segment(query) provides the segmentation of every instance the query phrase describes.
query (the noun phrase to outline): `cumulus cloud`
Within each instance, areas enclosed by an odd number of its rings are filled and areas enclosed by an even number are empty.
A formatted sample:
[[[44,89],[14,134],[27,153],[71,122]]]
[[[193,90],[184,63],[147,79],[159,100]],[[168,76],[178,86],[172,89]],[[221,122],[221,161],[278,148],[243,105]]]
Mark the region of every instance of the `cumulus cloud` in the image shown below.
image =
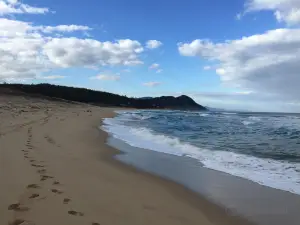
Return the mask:
[[[63,79],[67,76],[57,75],[50,75],[46,76],[40,76],[36,77],[39,79],[46,80],[54,80],[59,79]]]
[[[34,26],[32,23],[4,18],[0,18],[0,81],[15,81],[34,78],[46,71],[57,68],[81,67],[90,68],[96,68],[107,65],[121,65],[130,66],[144,63],[138,57],[144,50],[141,44],[137,41],[128,39],[112,42],[108,41],[102,42],[92,39],[83,39],[72,37],[65,37],[53,38],[55,34],[60,33],[78,31],[85,31],[91,29],[87,26],[73,25],[43,26]]]
[[[273,11],[276,18],[279,22],[284,22],[290,25],[300,24],[300,1],[298,0],[248,0],[245,5],[246,8],[246,12],[260,11],[264,10]]]
[[[132,71],[129,69],[123,69],[122,72],[126,73],[130,73]]]
[[[164,71],[159,67],[161,66],[157,63],[153,63],[150,67],[149,65],[149,70],[155,70],[156,73],[161,73]]]
[[[99,74],[99,75],[92,77],[89,79],[95,80],[99,80],[112,81],[116,81],[120,79],[120,76],[118,75],[111,75],[103,74]]]
[[[38,72],[42,72],[49,66],[49,61],[44,59],[44,56],[40,54],[40,50],[46,40],[38,34],[30,32],[26,33],[27,28],[29,24],[21,23],[15,23],[15,25],[20,25],[20,26],[13,26],[5,30],[2,29],[4,24],[0,22],[0,76],[0,80],[14,80],[18,79],[23,80],[28,78],[32,78],[36,76]],[[20,27],[19,31],[18,27]]]
[[[162,44],[162,42],[155,40],[149,40],[148,42],[147,40],[146,47],[149,49],[154,49],[159,48]]]
[[[50,11],[48,10],[50,9],[46,8],[35,7],[25,4],[24,4],[17,0],[0,0],[0,15],[19,14],[44,14]]]
[[[160,65],[157,63],[152,64],[149,68],[150,69],[155,69],[159,68]]]
[[[29,36],[37,38],[38,37],[42,37],[43,33],[67,32],[82,31],[86,31],[91,30],[91,28],[87,26],[75,25],[69,25],[47,26],[34,26],[33,27],[31,23],[15,20],[13,20],[5,18],[0,18],[0,38],[9,37],[13,38],[17,36],[18,37],[24,37],[24,38]]]
[[[83,31],[87,31],[91,30],[91,28],[87,26],[77,25],[60,25],[56,26],[41,26],[34,28],[41,31],[45,33],[60,32],[66,32]]]
[[[181,55],[188,56],[197,56],[218,63],[216,72],[220,77],[222,81],[237,87],[246,89],[263,95],[270,94],[274,97],[284,99],[287,101],[298,101],[300,94],[299,84],[300,80],[299,72],[300,68],[299,60],[300,56],[300,29],[279,29],[272,30],[260,35],[255,35],[236,40],[234,40],[218,43],[214,43],[208,40],[195,40],[190,43],[179,43],[178,48]]]
[[[53,38],[46,43],[43,47],[43,53],[48,57],[51,62],[60,67],[66,68],[68,67],[87,66],[100,65],[98,66],[113,65],[135,65],[142,64],[138,57],[139,53],[143,52],[143,48],[139,42],[137,41],[127,39],[125,40],[119,40],[115,42],[101,42],[96,40],[90,39],[80,39],[74,37],[70,38]]]
[[[162,83],[158,82],[147,82],[142,84],[145,86],[150,87],[155,87],[160,85]]]
[[[211,70],[213,68],[210,66],[205,66],[204,65],[203,70]]]

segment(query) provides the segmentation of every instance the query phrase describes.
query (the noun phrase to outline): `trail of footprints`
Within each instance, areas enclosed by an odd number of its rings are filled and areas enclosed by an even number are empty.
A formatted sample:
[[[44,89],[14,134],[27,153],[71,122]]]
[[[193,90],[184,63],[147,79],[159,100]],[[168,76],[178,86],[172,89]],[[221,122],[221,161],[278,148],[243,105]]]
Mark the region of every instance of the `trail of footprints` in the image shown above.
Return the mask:
[[[31,166],[37,169],[36,171],[40,177],[40,184],[31,184],[27,185],[26,190],[37,190],[37,192],[32,194],[28,197],[31,201],[38,200],[42,200],[46,198],[41,196],[38,192],[38,189],[42,188],[44,182],[52,179],[52,186],[54,187],[48,190],[57,195],[61,195],[65,193],[64,192],[55,187],[62,185],[59,181],[55,180],[55,177],[48,175],[46,167],[43,163],[45,161],[39,161],[35,159],[31,151],[35,148],[32,144],[32,126],[28,130],[28,137],[26,145],[27,148],[21,150],[23,153],[25,159],[27,159]],[[12,210],[16,212],[23,212],[30,211],[30,207],[28,207],[18,202],[19,203],[14,203],[8,206],[8,210]],[[7,225],[38,225],[33,222],[25,220],[18,217]],[[65,212],[72,216],[80,216],[80,217],[84,216],[84,213],[78,211],[72,210]],[[72,200],[69,198],[64,197],[62,200],[62,204],[68,205]],[[92,222],[91,225],[100,225],[100,223]]]

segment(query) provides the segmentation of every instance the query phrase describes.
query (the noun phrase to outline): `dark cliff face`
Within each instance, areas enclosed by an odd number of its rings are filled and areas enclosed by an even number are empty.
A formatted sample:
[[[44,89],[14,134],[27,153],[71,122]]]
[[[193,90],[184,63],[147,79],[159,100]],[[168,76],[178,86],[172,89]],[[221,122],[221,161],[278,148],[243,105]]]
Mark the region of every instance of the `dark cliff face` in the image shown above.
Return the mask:
[[[47,84],[29,85],[21,84],[0,84],[0,87],[4,88],[8,88],[16,90],[21,91],[28,94],[36,94],[54,98],[58,98],[67,100],[87,103],[104,106],[116,106],[137,108],[144,109],[153,109],[151,108],[160,109],[172,109],[195,110],[206,110],[206,108],[198,104],[192,99],[189,97],[184,95],[177,97],[169,96],[165,96],[154,98],[129,98],[127,97],[105,92],[91,90],[82,88],[78,88],[62,86]]]

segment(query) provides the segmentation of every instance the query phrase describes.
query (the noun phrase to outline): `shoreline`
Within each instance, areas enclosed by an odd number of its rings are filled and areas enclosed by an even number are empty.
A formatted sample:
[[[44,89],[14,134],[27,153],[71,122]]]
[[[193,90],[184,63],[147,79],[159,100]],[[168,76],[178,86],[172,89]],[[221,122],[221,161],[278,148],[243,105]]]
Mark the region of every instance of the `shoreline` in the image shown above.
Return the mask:
[[[105,144],[111,149],[105,155],[107,161],[117,167],[134,172],[146,177],[152,181],[160,184],[168,189],[173,195],[178,197],[185,201],[194,206],[206,215],[213,224],[219,225],[236,225],[240,224],[247,225],[255,225],[253,223],[244,218],[239,215],[235,215],[228,209],[224,207],[218,205],[212,202],[205,197],[196,192],[189,189],[183,185],[167,178],[162,177],[153,173],[144,171],[134,166],[121,161],[114,157],[122,155],[127,153],[108,144],[107,141],[111,135],[98,127],[98,131],[105,134]],[[112,118],[113,116],[106,118]],[[102,126],[102,123],[99,125]]]
[[[0,129],[1,133],[0,138],[0,197],[0,224],[41,224],[45,225],[60,224],[72,224],[76,225],[89,224],[137,225],[144,224],[178,225],[182,224],[223,225],[248,225],[252,224],[242,218],[230,215],[228,211],[210,202],[179,184],[142,171],[136,168],[120,162],[113,157],[121,153],[106,144],[108,134],[98,129],[102,118],[113,116],[115,108],[104,108],[79,104],[72,104],[64,102],[55,102],[44,99],[32,98],[21,96],[0,95]]]
[[[204,199],[209,204],[213,204],[227,214],[236,216],[237,214],[239,218],[253,224],[266,225],[272,224],[279,225],[285,223],[291,225],[298,225],[300,218],[296,210],[300,205],[300,196],[290,192],[266,186],[244,178],[231,175],[227,173],[206,168],[202,164],[196,160],[191,158],[187,158],[132,146],[119,139],[113,137],[109,133],[107,143],[110,146],[121,151],[121,153],[114,155],[115,159],[138,170],[154,176],[171,182],[171,184],[183,186],[184,190],[199,196],[202,203]],[[205,211],[205,207],[200,210]]]

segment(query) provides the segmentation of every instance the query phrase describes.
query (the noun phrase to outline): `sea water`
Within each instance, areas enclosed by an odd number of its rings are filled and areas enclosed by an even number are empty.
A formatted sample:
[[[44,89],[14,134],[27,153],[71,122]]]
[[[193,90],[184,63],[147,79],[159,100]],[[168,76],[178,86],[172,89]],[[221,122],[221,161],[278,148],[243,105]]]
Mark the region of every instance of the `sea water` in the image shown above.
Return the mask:
[[[265,113],[225,112],[207,112],[160,110],[138,110],[136,111],[119,111],[116,117],[112,118],[108,118],[104,120],[103,129],[110,133],[114,137],[119,139],[134,147],[142,148],[174,155],[181,157],[189,157],[198,160],[204,167],[223,172],[239,177],[247,179],[263,185],[297,194],[300,194],[300,114]]]

